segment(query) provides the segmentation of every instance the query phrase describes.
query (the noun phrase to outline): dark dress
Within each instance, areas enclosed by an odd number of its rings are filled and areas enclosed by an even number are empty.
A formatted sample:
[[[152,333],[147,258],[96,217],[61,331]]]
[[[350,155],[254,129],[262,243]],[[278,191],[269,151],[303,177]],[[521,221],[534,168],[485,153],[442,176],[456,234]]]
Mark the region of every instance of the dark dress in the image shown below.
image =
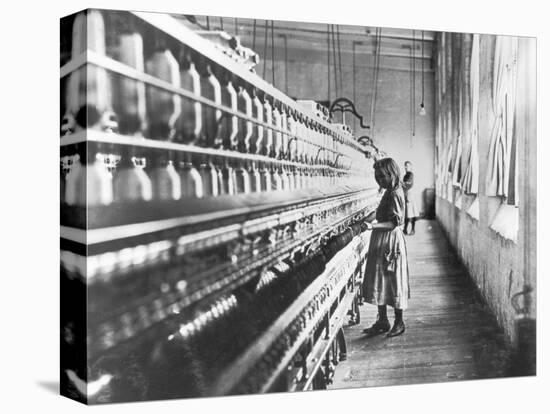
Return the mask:
[[[376,213],[376,221],[381,222],[392,221],[396,226],[393,230],[381,229],[372,229],[363,284],[363,294],[365,301],[374,305],[389,305],[398,309],[406,309],[410,298],[409,277],[406,244],[402,229],[404,218],[405,201],[403,190],[400,186],[393,190],[385,190]]]
[[[414,176],[413,172],[407,172],[403,179],[403,185],[405,197],[406,206],[405,211],[405,218],[410,219],[418,217],[418,210],[416,200],[416,193],[413,189],[414,183]]]

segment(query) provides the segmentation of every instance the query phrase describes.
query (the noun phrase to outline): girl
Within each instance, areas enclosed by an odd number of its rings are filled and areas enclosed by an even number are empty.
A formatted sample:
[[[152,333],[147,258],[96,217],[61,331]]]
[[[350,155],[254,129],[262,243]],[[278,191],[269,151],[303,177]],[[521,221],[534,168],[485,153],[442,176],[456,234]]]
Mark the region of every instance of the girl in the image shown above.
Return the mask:
[[[406,204],[405,213],[405,227],[404,234],[415,235],[415,223],[418,216],[418,211],[415,200],[415,196],[412,188],[414,184],[414,175],[412,171],[412,164],[409,160],[404,163],[406,173],[403,179],[403,186],[405,193],[405,200]],[[408,224],[411,223],[411,229],[408,233]]]
[[[368,337],[388,332],[387,336],[392,337],[400,335],[405,332],[405,325],[403,319],[403,312],[410,297],[409,290],[409,277],[406,246],[402,228],[404,220],[405,199],[400,179],[399,167],[392,158],[382,158],[374,164],[376,182],[385,190],[376,212],[376,219],[374,223],[365,223],[366,229],[372,230],[363,285],[363,294],[365,301],[378,306],[378,317],[376,322],[370,327],[363,331]],[[391,330],[387,315],[387,305],[392,306],[395,312],[395,322]]]

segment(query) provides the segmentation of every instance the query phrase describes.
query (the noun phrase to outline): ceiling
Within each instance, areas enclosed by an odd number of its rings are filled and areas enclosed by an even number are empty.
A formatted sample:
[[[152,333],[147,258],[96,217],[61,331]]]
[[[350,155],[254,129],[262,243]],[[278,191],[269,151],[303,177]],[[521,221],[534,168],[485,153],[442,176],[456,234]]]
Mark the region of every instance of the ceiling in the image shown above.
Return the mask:
[[[298,59],[307,61],[326,60],[329,43],[332,53],[340,53],[344,62],[350,62],[355,51],[356,65],[368,67],[377,45],[377,28],[369,26],[333,25],[300,22],[256,20],[239,18],[193,16],[197,24],[190,25],[197,29],[201,27],[216,30],[222,29],[231,34],[239,36],[243,45],[252,48],[263,57],[269,58],[271,53],[272,31],[274,48],[279,60],[285,52],[290,61]],[[387,28],[381,28],[379,32],[381,65],[390,68],[408,70],[413,56],[418,68],[424,67],[425,71],[432,71],[432,58],[435,33],[430,31],[423,32],[418,30]],[[186,25],[190,24],[188,19],[180,15],[176,17],[182,20]]]

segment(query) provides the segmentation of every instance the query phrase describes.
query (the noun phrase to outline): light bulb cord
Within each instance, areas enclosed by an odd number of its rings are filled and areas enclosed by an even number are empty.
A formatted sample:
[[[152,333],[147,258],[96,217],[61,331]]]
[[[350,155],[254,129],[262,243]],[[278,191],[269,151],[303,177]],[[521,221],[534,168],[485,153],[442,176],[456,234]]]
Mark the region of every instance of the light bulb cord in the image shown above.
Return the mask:
[[[422,31],[422,56],[421,60],[422,70],[422,89],[421,93],[422,95],[421,108],[424,109],[424,31]]]

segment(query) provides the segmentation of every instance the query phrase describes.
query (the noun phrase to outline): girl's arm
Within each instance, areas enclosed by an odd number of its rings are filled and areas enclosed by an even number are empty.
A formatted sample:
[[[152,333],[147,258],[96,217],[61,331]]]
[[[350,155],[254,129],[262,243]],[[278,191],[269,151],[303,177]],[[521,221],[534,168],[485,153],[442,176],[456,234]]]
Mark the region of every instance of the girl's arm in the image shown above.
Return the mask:
[[[389,221],[384,221],[386,222],[370,223],[366,223],[366,228],[367,230],[378,229],[393,230],[396,226],[395,222]]]
[[[398,226],[403,224],[404,214],[403,214],[405,202],[402,196],[397,193],[393,192],[390,195],[389,206],[386,207],[389,208],[389,220],[380,222],[365,223],[367,224],[365,226],[367,230],[377,229],[381,229],[390,231],[394,229]]]

